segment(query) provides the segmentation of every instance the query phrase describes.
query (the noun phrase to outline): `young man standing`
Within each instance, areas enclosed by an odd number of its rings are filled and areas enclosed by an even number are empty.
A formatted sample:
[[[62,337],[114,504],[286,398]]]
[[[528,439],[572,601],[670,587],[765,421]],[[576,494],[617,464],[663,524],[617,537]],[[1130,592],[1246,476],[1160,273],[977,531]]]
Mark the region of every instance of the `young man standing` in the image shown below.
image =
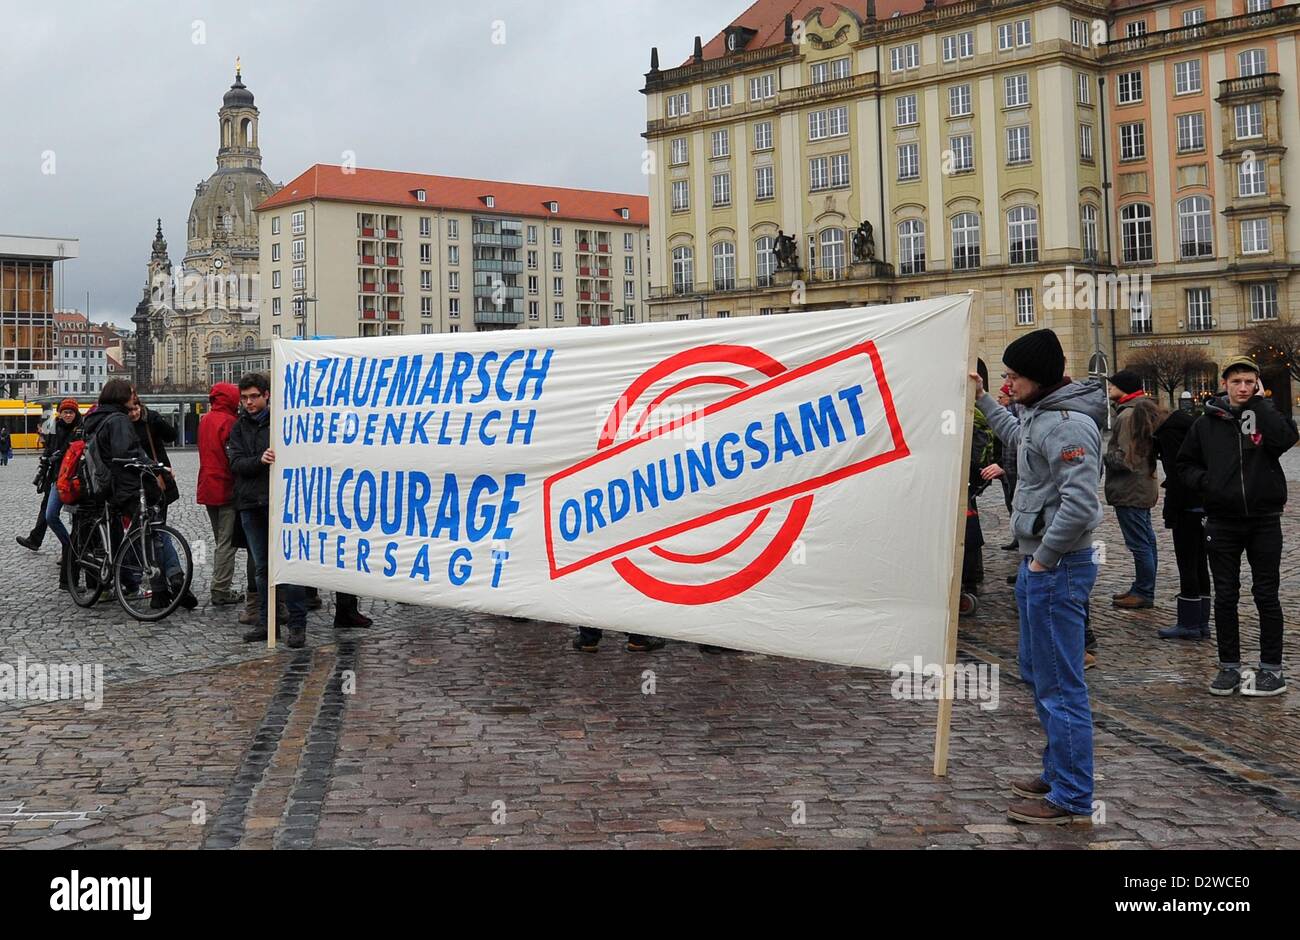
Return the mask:
[[[1214,695],[1230,695],[1239,689],[1244,696],[1273,696],[1286,692],[1282,666],[1283,622],[1279,591],[1282,538],[1281,517],[1287,498],[1287,484],[1279,460],[1298,440],[1296,428],[1265,398],[1256,362],[1242,355],[1226,362],[1222,375],[1225,394],[1206,403],[1204,414],[1192,425],[1177,457],[1178,472],[1186,486],[1199,496],[1207,515],[1206,528],[1209,564],[1214,584],[1214,608],[1220,668],[1208,691]],[[1238,610],[1241,556],[1244,549],[1252,575],[1252,590],[1260,620],[1260,662],[1258,671],[1242,673]]]
[[[1012,532],[1018,542],[1021,559],[1015,590],[1020,622],[1019,664],[1021,676],[1033,689],[1037,713],[1047,735],[1041,777],[1012,783],[1012,792],[1023,799],[1010,805],[1007,816],[1015,821],[1040,824],[1089,823],[1093,809],[1093,723],[1084,672],[1085,605],[1098,572],[1091,544],[1102,514],[1097,492],[1102,441],[1091,412],[1096,388],[1073,382],[1064,374],[1065,356],[1054,332],[1045,329],[1026,334],[1008,346],[1003,355],[1012,400],[1024,407],[1019,420],[998,404],[979,383],[977,406],[1006,448],[1016,450],[1019,475],[1012,517]]]
[[[1151,519],[1151,509],[1158,500],[1158,484],[1155,474],[1154,433],[1162,416],[1159,406],[1145,395],[1140,376],[1129,370],[1122,370],[1109,377],[1107,388],[1108,397],[1115,407],[1115,418],[1111,436],[1104,456],[1106,501],[1114,508],[1126,546],[1134,557],[1135,577],[1130,588],[1112,598],[1113,606],[1124,609],[1152,608],[1154,604],[1157,570],[1157,542]]]
[[[250,373],[241,379],[238,386],[243,413],[230,430],[226,449],[234,479],[234,498],[240,514],[240,521],[255,565],[259,598],[260,623],[243,636],[244,642],[255,642],[267,636],[268,597],[272,587],[268,583],[268,557],[270,548],[269,491],[270,471],[275,459],[270,443],[269,379],[264,374]],[[299,586],[283,585],[289,614],[286,629],[286,646],[296,649],[305,646],[306,610],[304,591]]]

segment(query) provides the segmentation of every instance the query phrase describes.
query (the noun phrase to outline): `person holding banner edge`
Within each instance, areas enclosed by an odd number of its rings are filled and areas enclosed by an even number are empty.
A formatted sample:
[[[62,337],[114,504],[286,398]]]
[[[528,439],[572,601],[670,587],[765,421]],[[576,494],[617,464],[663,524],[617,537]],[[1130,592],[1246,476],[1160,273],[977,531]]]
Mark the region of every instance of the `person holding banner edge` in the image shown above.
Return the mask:
[[[1065,376],[1065,356],[1053,331],[1041,328],[1010,343],[1002,355],[1012,399],[1024,408],[1019,420],[989,396],[978,373],[969,374],[977,392],[977,407],[1006,447],[1016,451],[1019,475],[1011,527],[1018,542],[1021,559],[1015,590],[1020,624],[1019,668],[1022,678],[1033,688],[1036,711],[1047,737],[1041,777],[1011,783],[1012,793],[1022,798],[1007,809],[1010,820],[1033,824],[1090,823],[1093,806],[1093,722],[1084,671],[1086,603],[1097,576],[1092,537],[1103,516],[1097,489],[1101,456],[1101,435],[1088,408],[1095,389]]]
[[[249,373],[238,384],[243,412],[230,431],[225,448],[234,478],[234,494],[249,552],[254,559],[259,595],[260,622],[242,636],[245,642],[257,642],[267,637],[268,599],[272,586],[267,583],[270,527],[270,470],[276,459],[271,444],[269,378],[263,374]],[[285,630],[287,647],[297,649],[305,646],[306,624],[306,603],[303,588],[293,585],[284,585],[285,600],[288,608],[288,623]]]

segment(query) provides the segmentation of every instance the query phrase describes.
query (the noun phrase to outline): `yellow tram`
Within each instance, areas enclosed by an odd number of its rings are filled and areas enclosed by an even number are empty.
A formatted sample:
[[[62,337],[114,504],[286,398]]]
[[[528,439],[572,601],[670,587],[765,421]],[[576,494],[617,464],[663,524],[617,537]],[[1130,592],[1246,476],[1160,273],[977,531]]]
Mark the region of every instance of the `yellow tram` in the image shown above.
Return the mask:
[[[32,452],[41,447],[39,428],[49,406],[19,399],[0,399],[0,424],[8,428],[11,435],[12,446],[15,453],[26,451]],[[81,402],[79,406],[83,414],[91,408],[93,403]]]

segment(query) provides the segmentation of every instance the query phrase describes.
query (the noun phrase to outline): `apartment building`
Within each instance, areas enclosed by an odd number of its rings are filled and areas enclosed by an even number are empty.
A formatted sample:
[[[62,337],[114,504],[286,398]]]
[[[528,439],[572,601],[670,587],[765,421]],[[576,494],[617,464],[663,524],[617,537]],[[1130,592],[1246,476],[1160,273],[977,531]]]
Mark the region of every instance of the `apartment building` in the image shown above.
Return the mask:
[[[832,5],[802,0],[759,0],[681,65],[661,71],[655,49],[646,78],[647,143],[659,172],[651,179],[651,319],[784,313],[975,291],[975,322],[980,354],[991,364],[1019,334],[1046,326],[1059,332],[1073,373],[1122,367],[1143,348],[1163,344],[1197,346],[1213,365],[1250,347],[1252,326],[1277,319],[1300,294],[1300,280],[1292,276],[1300,248],[1284,196],[1300,167],[1285,151],[1300,144],[1300,111],[1295,107],[1298,5],[1270,8],[1267,0],[1194,0],[1136,3],[1089,0],[860,0]],[[1214,366],[1186,375],[1186,387],[1198,392],[1214,384]],[[785,242],[786,265],[777,261],[778,238]]]
[[[51,393],[61,395],[96,396],[109,378],[118,376],[121,365],[121,357],[110,354],[122,344],[111,324],[92,324],[83,313],[74,309],[60,309],[55,312],[57,371],[57,383]]]
[[[259,206],[262,336],[361,336],[573,326],[602,326],[645,321],[649,276],[649,201],[644,196],[323,165],[313,166]]]

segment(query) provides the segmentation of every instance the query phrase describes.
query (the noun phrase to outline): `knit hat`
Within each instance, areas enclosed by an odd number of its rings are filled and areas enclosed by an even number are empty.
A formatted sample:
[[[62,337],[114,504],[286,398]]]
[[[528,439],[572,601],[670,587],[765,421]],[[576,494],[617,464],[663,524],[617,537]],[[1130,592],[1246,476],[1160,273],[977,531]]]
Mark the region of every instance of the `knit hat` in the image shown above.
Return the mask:
[[[986,363],[982,358],[977,358],[977,373],[980,375],[984,388],[988,390],[989,384],[989,375]]]
[[[71,410],[80,414],[78,402],[72,398],[66,398],[60,402],[57,411],[61,412],[65,410]]]
[[[1143,380],[1135,371],[1125,369],[1119,371],[1108,377],[1107,381],[1126,394],[1131,394],[1143,389]]]
[[[1260,369],[1256,362],[1251,358],[1247,356],[1238,356],[1230,359],[1224,364],[1221,375],[1222,378],[1226,378],[1229,371],[1243,368],[1248,369],[1259,375]]]
[[[1056,335],[1051,329],[1041,329],[1029,333],[1012,342],[1006,349],[1002,357],[1004,364],[1020,375],[1044,386],[1056,385],[1063,377],[1065,366],[1064,352]]]

